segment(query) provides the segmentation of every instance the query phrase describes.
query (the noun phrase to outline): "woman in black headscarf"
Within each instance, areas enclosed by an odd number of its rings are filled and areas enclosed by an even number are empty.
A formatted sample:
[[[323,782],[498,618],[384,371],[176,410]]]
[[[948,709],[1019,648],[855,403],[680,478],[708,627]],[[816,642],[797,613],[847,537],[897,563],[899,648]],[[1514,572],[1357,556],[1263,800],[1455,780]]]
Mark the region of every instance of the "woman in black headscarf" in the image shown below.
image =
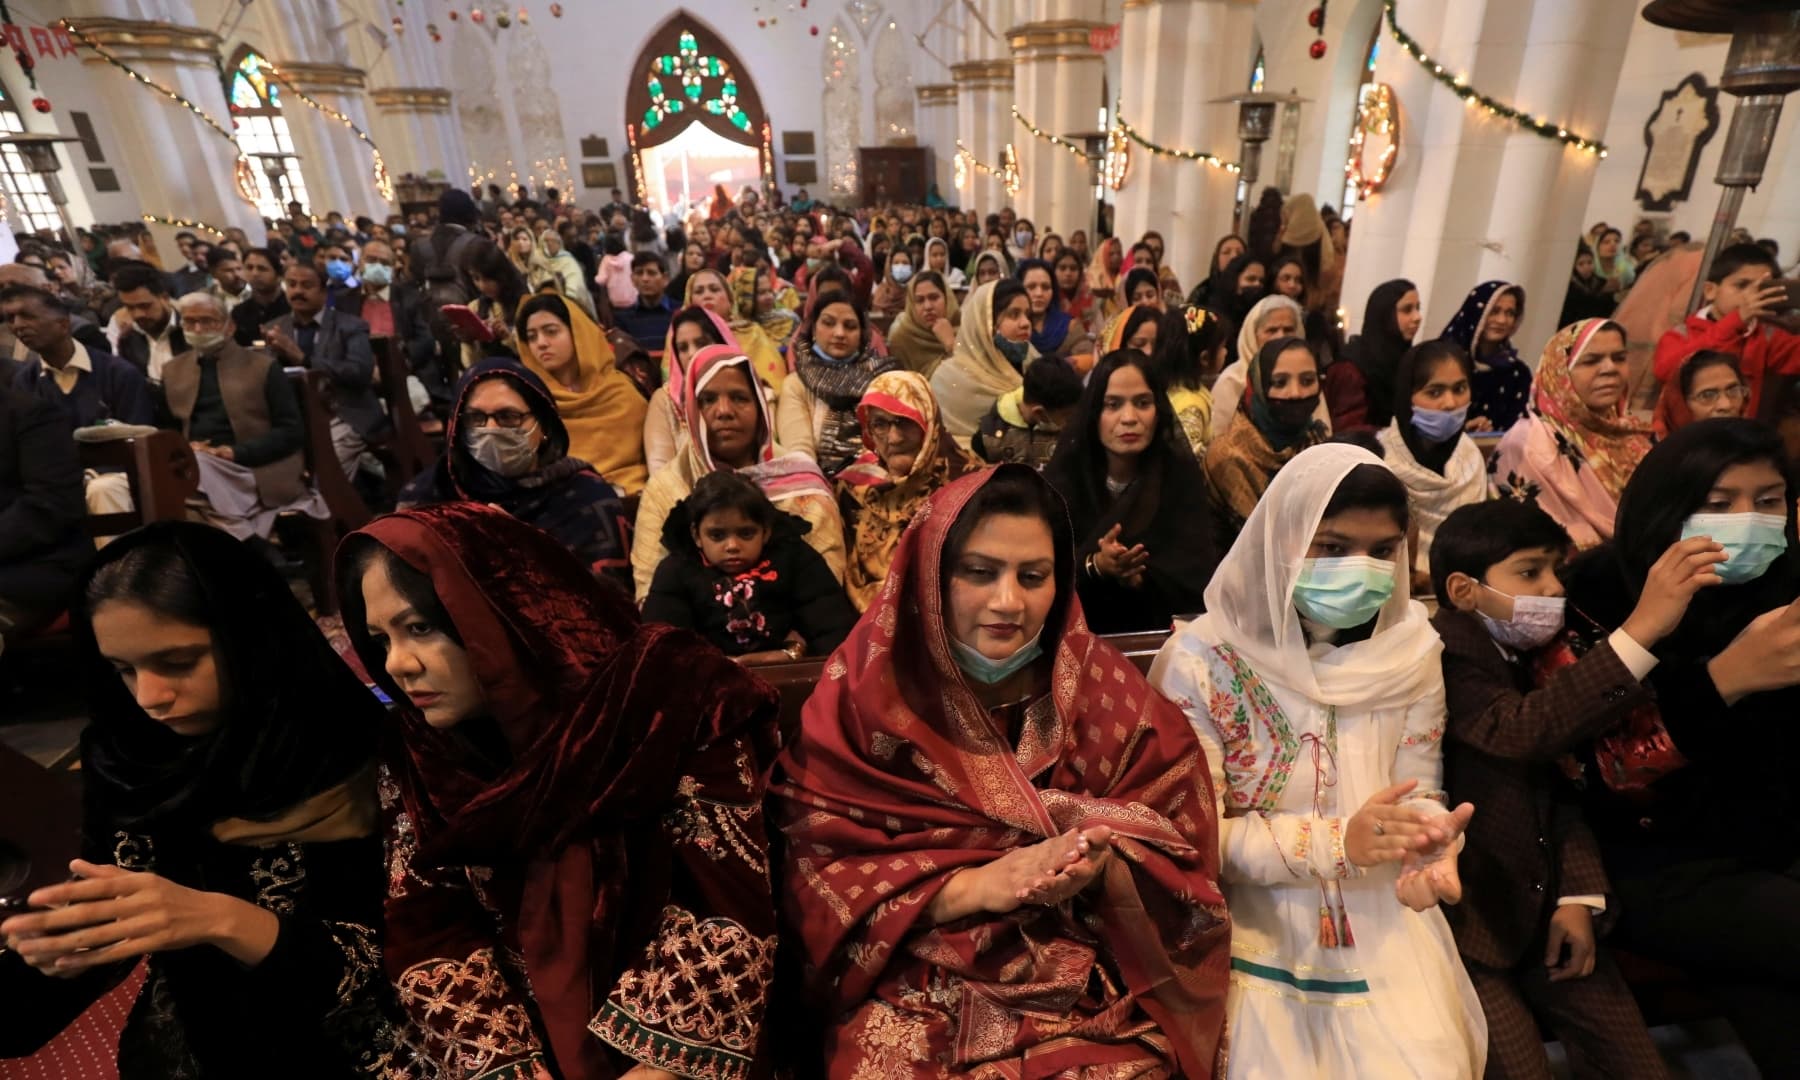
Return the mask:
[[[1222,287],[1214,290],[1210,306],[1212,310],[1226,319],[1235,327],[1242,327],[1251,310],[1268,292],[1268,259],[1247,252],[1232,260],[1222,273]],[[1235,340],[1228,339],[1226,363],[1230,363],[1240,359]]]
[[[1643,597],[1668,592],[1670,547],[1687,537],[1709,538],[1723,546],[1728,559],[1715,568],[1723,582],[1696,591],[1674,629],[1654,648],[1655,666],[1644,679],[1653,697],[1579,751],[1588,820],[1596,833],[1621,911],[1614,939],[1631,949],[1686,968],[1725,1014],[1764,1076],[1800,1075],[1800,1045],[1791,1028],[1800,1003],[1800,796],[1788,747],[1800,705],[1800,550],[1795,531],[1794,489],[1785,473],[1782,441],[1775,431],[1752,420],[1722,417],[1682,427],[1649,453],[1622,492],[1613,540],[1587,552],[1567,571],[1569,643],[1565,661],[1608,638]]]
[[[88,573],[73,622],[79,650],[91,670],[92,720],[82,736],[83,857],[71,866],[81,880],[37,890],[27,900],[35,911],[0,922],[8,954],[0,960],[0,995],[8,1004],[0,1055],[30,1053],[148,958],[144,985],[119,1042],[123,1076],[242,1075],[245,1070],[284,1076],[385,1076],[394,1062],[396,1031],[380,955],[384,863],[376,823],[375,742],[384,720],[382,707],[331,648],[270,564],[229,535],[198,524],[170,522],[143,528],[109,544]]]
[[[1423,319],[1416,285],[1406,279],[1394,279],[1375,287],[1366,304],[1360,333],[1344,345],[1341,362],[1326,369],[1325,395],[1332,414],[1333,431],[1383,430],[1392,418],[1392,404],[1395,399],[1395,370]]]
[[[1105,354],[1090,377],[1075,419],[1069,424],[1044,476],[1065,499],[1080,547],[1079,593],[1089,626],[1099,634],[1168,630],[1175,616],[1200,612],[1203,593],[1216,563],[1210,541],[1213,530],[1202,476],[1168,396],[1162,376],[1152,359],[1135,350],[1121,349]]]

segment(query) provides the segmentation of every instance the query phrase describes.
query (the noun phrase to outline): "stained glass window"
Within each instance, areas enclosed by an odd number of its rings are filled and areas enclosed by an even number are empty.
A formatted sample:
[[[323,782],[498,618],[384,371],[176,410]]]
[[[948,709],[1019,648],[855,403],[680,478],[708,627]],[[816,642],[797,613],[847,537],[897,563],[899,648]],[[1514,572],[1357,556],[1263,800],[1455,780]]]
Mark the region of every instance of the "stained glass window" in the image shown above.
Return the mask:
[[[651,64],[645,79],[651,102],[643,117],[645,130],[654,130],[670,117],[682,113],[691,105],[725,118],[742,132],[751,131],[751,120],[737,102],[738,86],[728,64],[716,55],[702,55],[693,31],[685,30],[679,35],[676,54],[658,56]],[[707,85],[710,80],[719,80],[715,93],[707,97]],[[679,93],[670,93],[669,86],[679,86]]]
[[[257,183],[257,204],[259,212],[268,219],[286,217],[286,203],[296,201],[310,209],[302,171],[282,109],[279,85],[269,77],[266,60],[247,46],[239,51],[237,60],[228,70],[227,92],[238,146],[253,164]]]

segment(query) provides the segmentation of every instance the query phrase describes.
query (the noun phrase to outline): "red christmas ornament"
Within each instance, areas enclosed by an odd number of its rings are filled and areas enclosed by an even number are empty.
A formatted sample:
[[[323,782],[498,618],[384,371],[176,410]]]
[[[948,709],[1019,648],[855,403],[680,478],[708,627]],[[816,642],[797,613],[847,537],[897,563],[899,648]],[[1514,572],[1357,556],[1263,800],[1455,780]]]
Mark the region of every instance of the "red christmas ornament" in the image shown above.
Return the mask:
[[[759,28],[766,28],[767,24],[767,20],[759,19],[757,23]]]
[[[52,109],[52,104],[49,99],[40,95],[32,99],[32,104],[35,110],[40,113],[49,113]]]
[[[1310,11],[1308,17],[1308,23],[1312,28],[1317,29],[1322,27],[1325,13],[1323,7],[1317,7]]]
[[[479,6],[471,9],[469,16],[471,21],[479,25],[485,22],[485,13]]]
[[[559,3],[550,3],[549,10],[553,18],[561,18],[563,13],[563,6]]]
[[[819,29],[815,24],[808,29],[811,36],[819,36]]]
[[[528,10],[524,7],[520,7],[517,14],[517,20],[522,25],[529,25],[530,19]]]
[[[459,20],[459,14],[457,10],[453,9],[448,11],[448,18],[454,22]]]
[[[1327,43],[1322,39],[1314,41],[1309,48],[1309,54],[1315,60],[1323,58],[1326,54],[1327,50]]]
[[[394,16],[392,20],[392,29],[396,35],[402,35],[404,32],[404,27],[402,19],[398,16]]]

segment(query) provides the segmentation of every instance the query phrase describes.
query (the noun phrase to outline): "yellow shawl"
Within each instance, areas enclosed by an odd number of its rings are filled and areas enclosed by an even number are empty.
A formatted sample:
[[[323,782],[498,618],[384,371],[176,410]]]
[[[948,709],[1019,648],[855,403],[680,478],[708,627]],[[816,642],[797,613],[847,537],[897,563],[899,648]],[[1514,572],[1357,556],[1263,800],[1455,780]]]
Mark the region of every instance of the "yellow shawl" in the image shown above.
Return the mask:
[[[938,366],[947,358],[948,352],[932,329],[919,318],[914,293],[920,279],[916,275],[907,285],[905,309],[891,324],[887,337],[889,354],[909,370],[930,378]],[[962,311],[953,291],[946,286],[942,290],[945,296],[945,316],[953,326],[957,325]]]
[[[755,318],[756,304],[756,268],[742,267],[734,270],[729,278],[709,268],[696,272],[689,277],[684,304],[691,305],[694,282],[705,274],[712,274],[720,278],[731,301],[731,310],[725,317],[740,348],[749,359],[758,377],[772,393],[777,393],[787,372],[787,364],[776,341]]]
[[[1039,358],[1035,349],[1029,349],[1026,362],[1016,371],[994,344],[994,317],[992,306],[995,283],[990,282],[977,287],[970,293],[954,351],[936,370],[931,378],[930,387],[940,407],[946,432],[965,443],[975,432],[988,411],[1000,396],[1022,385],[1021,369]]]
[[[580,390],[570,390],[543,368],[530,348],[521,340],[521,362],[546,383],[570,437],[570,456],[586,462],[627,496],[640,492],[647,479],[642,433],[648,405],[631,380],[616,368],[614,352],[601,329],[577,305],[565,302],[574,343]]]

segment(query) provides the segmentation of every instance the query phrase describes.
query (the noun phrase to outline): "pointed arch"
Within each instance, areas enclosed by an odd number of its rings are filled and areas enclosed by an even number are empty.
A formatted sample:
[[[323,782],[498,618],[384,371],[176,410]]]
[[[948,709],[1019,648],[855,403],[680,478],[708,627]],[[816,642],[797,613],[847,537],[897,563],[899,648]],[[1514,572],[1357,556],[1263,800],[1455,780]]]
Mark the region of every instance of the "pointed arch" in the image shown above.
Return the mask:
[[[636,146],[641,149],[666,143],[697,122],[730,141],[759,148],[767,115],[750,72],[720,34],[685,9],[679,9],[653,31],[630,70],[626,99],[626,123],[636,127]]]
[[[452,68],[457,74],[459,84],[454,99],[458,122],[470,160],[470,182],[479,189],[490,183],[509,184],[507,161],[511,155],[504,117],[498,99],[495,60],[488,45],[480,36],[463,28],[455,34],[456,41],[452,51]]]
[[[268,75],[268,62],[256,49],[245,43],[235,51],[223,72],[227,101],[233,122],[235,139],[240,149],[253,163],[256,180],[258,210],[266,218],[281,218],[287,216],[286,203],[296,201],[311,210],[300,162],[283,111],[282,95],[276,82]]]

